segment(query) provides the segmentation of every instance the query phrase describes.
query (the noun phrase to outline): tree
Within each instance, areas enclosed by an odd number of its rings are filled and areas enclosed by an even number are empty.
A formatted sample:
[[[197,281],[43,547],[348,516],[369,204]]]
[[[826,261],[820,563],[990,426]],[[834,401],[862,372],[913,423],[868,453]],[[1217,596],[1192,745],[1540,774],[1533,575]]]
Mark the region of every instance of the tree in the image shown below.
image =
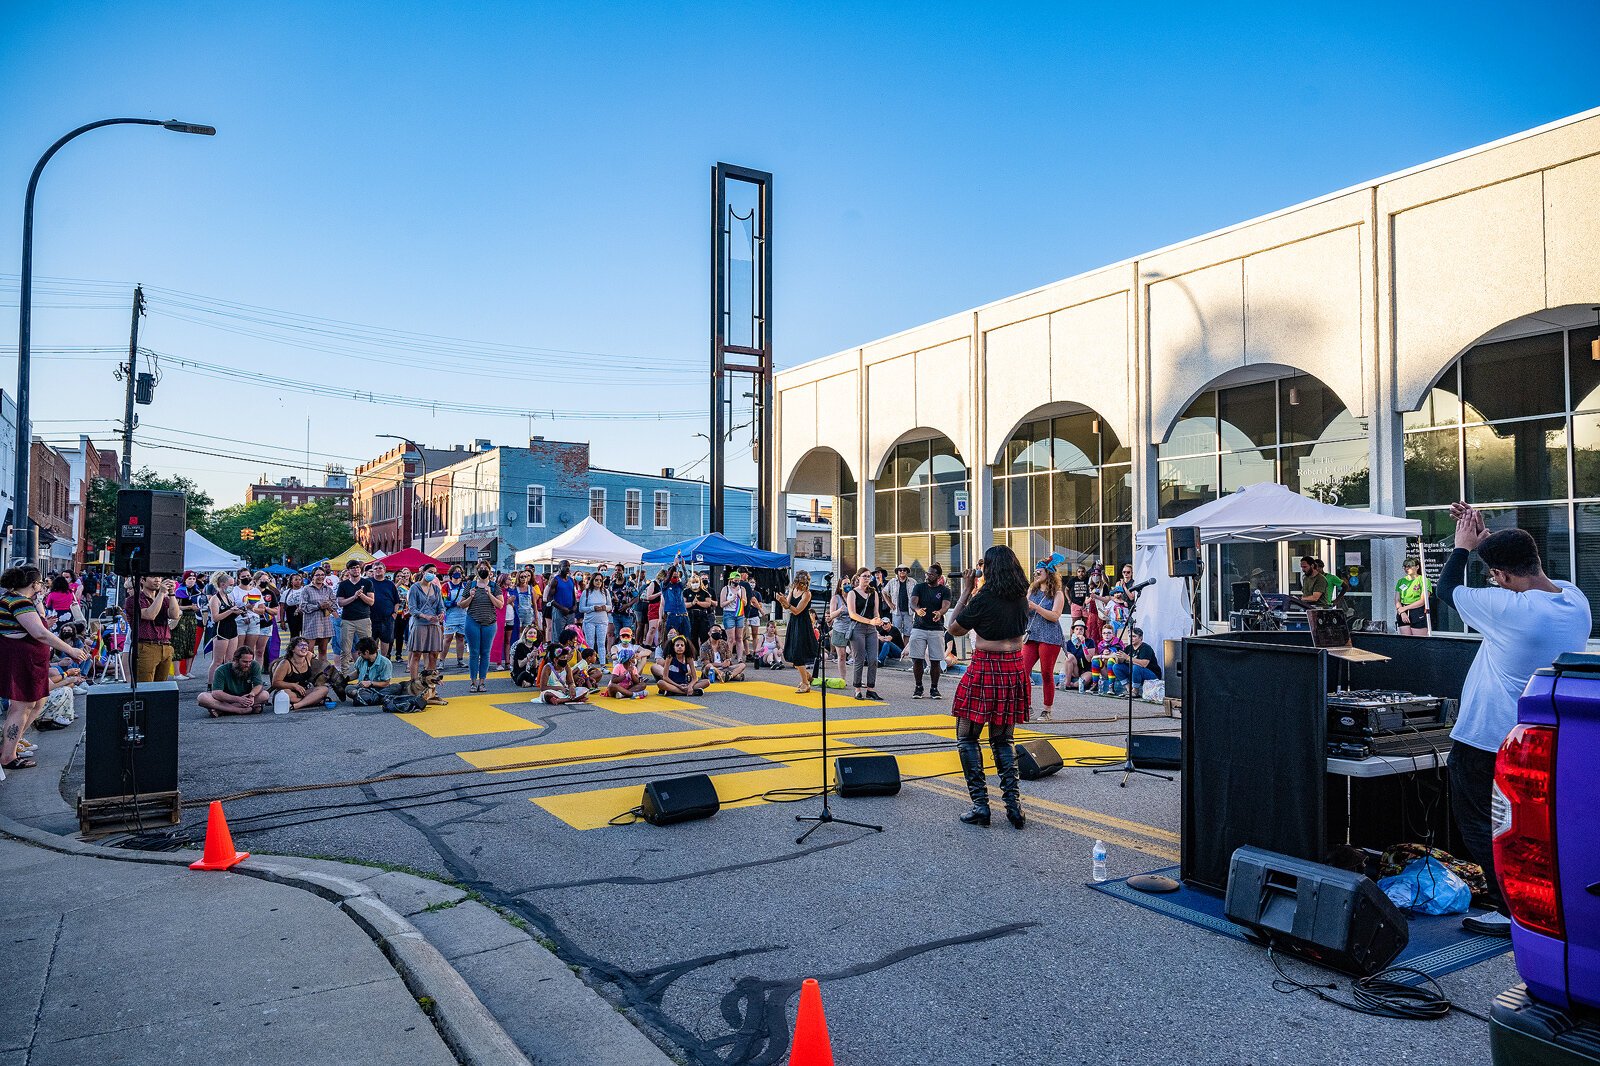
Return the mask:
[[[348,515],[335,505],[325,502],[315,502],[291,509],[279,509],[258,531],[254,543],[274,557],[288,556],[301,565],[340,553],[355,543]]]
[[[278,501],[268,498],[249,503],[232,505],[215,511],[201,530],[203,536],[224,550],[244,558],[253,565],[264,565],[276,555],[258,536],[245,536],[244,531],[249,530],[254,534],[260,534],[271,520],[283,508]]]
[[[161,475],[147,467],[141,467],[132,477],[131,487],[181,492],[186,493],[187,527],[204,532],[214,500],[194,482],[186,477]],[[121,486],[117,481],[96,477],[92,481],[88,496],[87,535],[91,545],[98,546],[116,536],[115,522],[117,493]]]

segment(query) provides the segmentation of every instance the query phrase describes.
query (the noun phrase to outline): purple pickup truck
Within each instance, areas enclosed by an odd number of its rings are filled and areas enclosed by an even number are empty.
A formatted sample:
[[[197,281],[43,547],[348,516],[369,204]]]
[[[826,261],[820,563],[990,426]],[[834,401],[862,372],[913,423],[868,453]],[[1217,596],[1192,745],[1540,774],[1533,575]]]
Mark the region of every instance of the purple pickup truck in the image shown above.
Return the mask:
[[[1532,677],[1518,705],[1518,724],[1499,750],[1493,799],[1495,863],[1511,918],[1516,965],[1524,983],[1498,995],[1491,1012],[1491,1045],[1496,1065],[1600,1063],[1600,823],[1600,655],[1568,654]]]

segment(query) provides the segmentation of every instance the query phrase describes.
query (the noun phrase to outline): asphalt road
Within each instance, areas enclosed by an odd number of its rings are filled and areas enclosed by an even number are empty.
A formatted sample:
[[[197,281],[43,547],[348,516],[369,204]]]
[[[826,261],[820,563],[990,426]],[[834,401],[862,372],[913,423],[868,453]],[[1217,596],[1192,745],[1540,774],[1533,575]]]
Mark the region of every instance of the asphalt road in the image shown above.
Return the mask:
[[[958,776],[911,783],[893,798],[834,800],[836,815],[883,824],[882,834],[830,824],[797,847],[796,813],[815,814],[820,802],[755,802],[672,828],[602,823],[634,802],[642,781],[700,770],[716,773],[725,799],[814,779],[820,764],[812,750],[816,711],[730,687],[695,701],[696,707],[650,710],[603,699],[592,706],[544,707],[497,679],[490,698],[464,699],[464,682],[446,684],[453,706],[424,719],[353,708],[211,721],[186,697],[181,736],[182,791],[189,802],[256,789],[409,774],[462,773],[232,799],[225,806],[240,848],[401,864],[463,882],[537,925],[590,982],[658,1029],[686,1062],[755,1065],[783,1062],[800,980],[818,976],[838,1061],[884,1064],[1093,1063],[1302,1063],[1487,1061],[1486,1025],[1462,1014],[1431,1023],[1374,1019],[1275,989],[1262,951],[1088,889],[1092,840],[1107,840],[1113,878],[1176,864],[1179,784],[1070,770],[1023,787],[1031,824],[1017,833],[999,815],[987,830],[958,823],[967,802]],[[909,675],[891,671],[879,679],[885,705],[830,699],[830,716],[849,725],[853,745],[894,749],[913,774],[952,767],[947,718],[902,722],[889,736],[869,737],[863,719],[943,715],[949,705],[909,700]],[[1121,703],[1073,694],[1057,700],[1071,724],[1036,724],[1040,732],[1119,746]],[[1479,1010],[1517,978],[1509,954],[1441,979],[1448,996]],[[529,762],[556,754],[560,764],[496,773],[477,772],[472,761]],[[1174,730],[1177,723],[1142,703],[1140,729]],[[189,808],[184,829],[199,834],[204,810]],[[787,686],[794,675],[756,672],[754,678]],[[1106,749],[1067,744],[1090,758]]]

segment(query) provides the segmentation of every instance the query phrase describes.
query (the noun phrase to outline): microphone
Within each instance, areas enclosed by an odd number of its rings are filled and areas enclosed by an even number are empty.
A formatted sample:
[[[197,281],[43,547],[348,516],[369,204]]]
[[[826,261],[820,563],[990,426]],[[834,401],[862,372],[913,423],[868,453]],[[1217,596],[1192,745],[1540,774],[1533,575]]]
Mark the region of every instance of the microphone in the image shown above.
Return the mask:
[[[1152,577],[1136,584],[1127,590],[1132,593],[1136,593],[1149,586],[1155,584],[1157,579]]]

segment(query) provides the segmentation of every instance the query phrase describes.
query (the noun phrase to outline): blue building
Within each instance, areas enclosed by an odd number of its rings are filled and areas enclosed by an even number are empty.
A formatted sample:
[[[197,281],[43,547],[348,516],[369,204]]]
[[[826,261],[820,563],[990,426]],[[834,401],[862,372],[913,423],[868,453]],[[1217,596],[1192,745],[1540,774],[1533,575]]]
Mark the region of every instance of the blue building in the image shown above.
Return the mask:
[[[496,564],[506,568],[517,551],[543,543],[591,516],[621,537],[649,551],[708,531],[710,489],[705,482],[676,477],[670,468],[653,475],[591,467],[588,443],[551,441],[534,436],[525,447],[496,446],[487,440],[477,440],[470,449],[459,445],[448,453],[455,461],[427,472],[418,495],[418,514],[414,516],[412,545],[443,561],[471,561],[483,549]],[[724,534],[744,544],[754,544],[754,492],[731,487],[726,492]],[[426,546],[420,534],[426,528]]]

